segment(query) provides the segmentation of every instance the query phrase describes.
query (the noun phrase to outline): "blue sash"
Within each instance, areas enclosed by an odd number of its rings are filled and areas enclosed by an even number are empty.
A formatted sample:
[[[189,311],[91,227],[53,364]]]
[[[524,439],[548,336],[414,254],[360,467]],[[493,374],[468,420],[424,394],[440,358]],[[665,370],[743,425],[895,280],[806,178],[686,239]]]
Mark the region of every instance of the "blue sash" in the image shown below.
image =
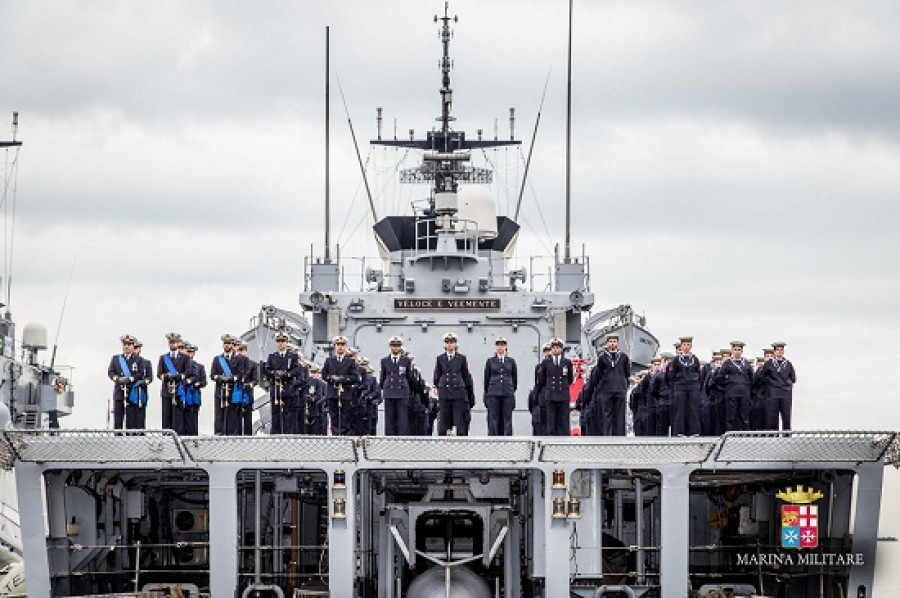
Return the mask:
[[[177,375],[178,373],[168,353],[163,355],[163,359],[169,374],[173,375]],[[181,402],[185,402],[185,391],[183,381],[179,380],[176,386],[176,395]]]
[[[129,388],[127,399],[129,403],[142,406],[146,403],[146,398],[143,402],[141,399],[143,394],[140,386],[136,384],[132,384]],[[121,353],[118,357],[120,367],[123,376],[132,377],[133,373],[127,362]]]
[[[235,381],[229,403],[234,404],[245,404],[245,392],[243,383]],[[219,355],[218,359],[223,372],[226,377],[233,377],[231,369],[223,355]]]
[[[200,389],[192,385],[190,385],[185,388],[185,404],[189,406],[200,406],[201,402],[201,394]]]

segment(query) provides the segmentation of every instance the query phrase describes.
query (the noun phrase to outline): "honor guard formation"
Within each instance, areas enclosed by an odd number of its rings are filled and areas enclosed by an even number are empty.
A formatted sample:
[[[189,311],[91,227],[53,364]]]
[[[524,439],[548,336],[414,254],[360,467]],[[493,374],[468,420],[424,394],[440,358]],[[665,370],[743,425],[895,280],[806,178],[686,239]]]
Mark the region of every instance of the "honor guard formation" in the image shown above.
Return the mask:
[[[692,351],[693,338],[681,337],[674,350],[652,359],[650,368],[633,374],[630,357],[618,349],[618,336],[608,334],[604,350],[584,370],[564,355],[565,343],[556,337],[542,347],[542,360],[534,367],[534,384],[527,398],[532,419],[530,435],[565,436],[572,434],[572,411],[578,412],[581,436],[626,436],[629,416],[634,436],[716,436],[728,431],[791,429],[792,390],[797,378],[793,364],[784,357],[785,342],[776,342],[754,361],[743,356],[744,342],[734,341],[703,363]],[[229,333],[222,336],[222,352],[211,360],[208,378],[215,384],[212,398],[215,435],[253,435],[254,388],[260,387],[269,393],[271,414],[270,434],[376,435],[380,404],[384,403],[384,433],[389,436],[424,436],[436,434],[467,436],[476,402],[474,383],[466,356],[458,351],[458,337],[452,332],[443,335],[444,349],[435,359],[432,379],[427,381],[398,336],[390,337],[387,355],[381,358],[377,379],[372,364],[341,336],[333,338],[333,351],[321,366],[305,361],[284,332],[276,334],[276,350],[258,364],[249,358],[245,342]],[[203,390],[208,384],[206,367],[196,359],[198,348],[175,332],[167,334],[168,350],[159,357],[156,370],[160,383],[161,427],[186,436],[198,436]],[[114,384],[111,411],[114,429],[147,429],[146,410],[154,377],[153,363],[141,356],[142,343],[131,334],[121,336],[122,352],[112,357],[107,373]],[[517,362],[507,354],[508,341],[501,336],[495,341],[496,352],[484,364],[482,401],[486,409],[488,435],[512,437],[518,375]],[[581,383],[577,396],[574,390],[577,378]]]

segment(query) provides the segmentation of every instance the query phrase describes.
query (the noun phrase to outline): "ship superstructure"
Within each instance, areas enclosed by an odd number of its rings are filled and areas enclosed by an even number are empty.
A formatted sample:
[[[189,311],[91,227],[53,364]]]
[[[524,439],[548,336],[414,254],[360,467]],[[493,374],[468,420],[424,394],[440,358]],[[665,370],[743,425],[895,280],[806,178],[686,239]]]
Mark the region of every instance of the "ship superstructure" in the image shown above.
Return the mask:
[[[509,353],[521,366],[524,379],[518,391],[513,433],[526,434],[531,429],[526,397],[530,388],[528,373],[539,360],[542,345],[557,337],[564,340],[568,354],[591,362],[612,332],[621,336],[620,346],[639,368],[647,366],[659,343],[647,329],[645,319],[625,304],[592,315],[595,299],[590,283],[590,262],[587,255],[554,255],[550,284],[535,284],[527,267],[513,267],[520,227],[512,218],[498,215],[497,202],[485,187],[492,182],[492,169],[471,165],[473,151],[521,144],[514,139],[485,138],[480,130],[474,138],[453,127],[450,47],[452,18],[447,8],[440,21],[441,73],[439,126],[427,132],[425,138],[383,139],[380,134],[370,144],[421,151],[421,165],[400,171],[400,183],[429,184],[429,194],[414,205],[413,215],[389,215],[378,220],[372,228],[379,251],[378,266],[366,269],[363,286],[349,291],[352,283],[345,273],[346,264],[327,247],[322,257],[306,257],[304,290],[299,297],[302,314],[268,306],[262,308],[253,328],[243,335],[255,357],[262,360],[274,348],[274,335],[280,330],[286,331],[309,360],[321,362],[331,350],[331,340],[340,334],[372,360],[387,354],[389,338],[399,334],[427,381],[442,346],[441,337],[450,330],[459,337],[459,346],[470,362],[476,388],[481,388],[481,366],[494,352],[496,338],[505,337],[509,344]],[[472,416],[472,434],[486,435],[485,412],[478,406]],[[267,397],[257,400],[262,410],[261,427],[265,428]]]

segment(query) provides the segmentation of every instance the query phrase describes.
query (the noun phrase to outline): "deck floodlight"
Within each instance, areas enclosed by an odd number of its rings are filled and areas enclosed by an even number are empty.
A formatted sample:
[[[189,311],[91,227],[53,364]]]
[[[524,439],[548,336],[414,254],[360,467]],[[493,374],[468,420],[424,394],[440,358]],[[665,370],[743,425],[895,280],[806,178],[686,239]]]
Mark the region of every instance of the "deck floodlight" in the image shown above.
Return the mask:
[[[561,469],[557,469],[553,471],[552,478],[552,488],[557,489],[564,489],[566,486],[565,475],[565,471]]]
[[[567,514],[568,518],[573,519],[581,519],[581,510],[580,512],[581,503],[579,499],[575,497],[570,497],[568,504],[568,510]]]
[[[557,519],[563,519],[567,517],[566,508],[566,503],[564,498],[558,498],[553,499],[552,514],[552,518]]]
[[[333,511],[332,515],[333,519],[347,519],[346,508],[346,500],[343,498],[335,498],[333,501]]]

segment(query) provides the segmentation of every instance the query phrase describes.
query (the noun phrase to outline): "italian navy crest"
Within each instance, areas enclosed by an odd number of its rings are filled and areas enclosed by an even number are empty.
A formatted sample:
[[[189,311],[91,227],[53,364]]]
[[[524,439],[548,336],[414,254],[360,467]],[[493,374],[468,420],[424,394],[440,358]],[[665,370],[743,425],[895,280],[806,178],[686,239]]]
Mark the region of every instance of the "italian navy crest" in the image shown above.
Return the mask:
[[[799,549],[814,548],[818,547],[818,507],[813,503],[824,496],[821,492],[815,491],[811,488],[807,489],[798,486],[793,490],[789,488],[776,494],[776,497],[786,502],[781,508],[781,544],[783,548],[794,548]]]

